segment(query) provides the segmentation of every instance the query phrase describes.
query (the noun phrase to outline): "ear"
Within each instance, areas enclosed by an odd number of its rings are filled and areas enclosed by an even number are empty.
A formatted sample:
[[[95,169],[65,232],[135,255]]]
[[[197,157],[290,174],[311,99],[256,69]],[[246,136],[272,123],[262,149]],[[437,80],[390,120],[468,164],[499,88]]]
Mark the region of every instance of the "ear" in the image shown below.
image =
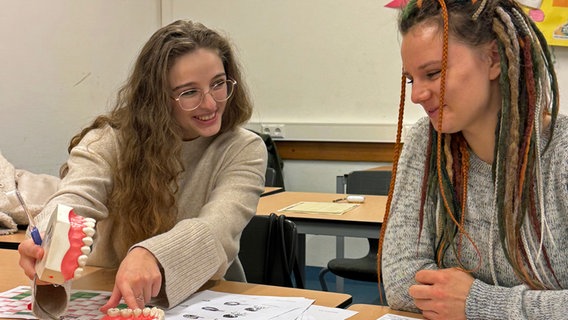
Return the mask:
[[[487,51],[488,49],[487,56],[490,64],[489,65],[489,73],[488,75],[490,80],[494,80],[498,78],[500,74],[501,70],[500,62],[501,58],[500,57],[496,40],[493,40],[488,46]]]

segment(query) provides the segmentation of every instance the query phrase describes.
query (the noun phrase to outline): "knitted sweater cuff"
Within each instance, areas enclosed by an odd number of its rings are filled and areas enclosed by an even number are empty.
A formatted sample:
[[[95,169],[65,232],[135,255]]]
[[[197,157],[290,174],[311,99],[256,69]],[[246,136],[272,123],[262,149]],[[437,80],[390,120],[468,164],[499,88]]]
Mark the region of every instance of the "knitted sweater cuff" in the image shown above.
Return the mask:
[[[466,318],[469,320],[475,319],[496,320],[508,319],[508,311],[515,298],[519,296],[519,292],[515,292],[523,289],[521,287],[509,288],[486,284],[480,280],[476,279],[470,289],[469,294],[466,300]]]

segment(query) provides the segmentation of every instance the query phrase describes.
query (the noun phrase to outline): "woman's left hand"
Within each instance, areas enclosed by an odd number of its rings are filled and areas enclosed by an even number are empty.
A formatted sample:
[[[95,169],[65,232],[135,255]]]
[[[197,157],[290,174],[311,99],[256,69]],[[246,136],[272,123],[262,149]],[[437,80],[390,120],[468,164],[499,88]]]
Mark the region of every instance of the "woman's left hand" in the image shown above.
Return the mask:
[[[433,270],[421,270],[416,273],[415,279],[419,284],[410,287],[409,293],[414,300],[415,305],[422,311],[423,316],[427,319],[466,319],[465,312],[465,303],[474,279],[470,274],[456,268]]]
[[[157,260],[151,252],[142,247],[136,247],[130,251],[121,263],[116,276],[115,283],[111,296],[106,304],[99,309],[106,314],[108,309],[115,307],[119,304],[122,297],[129,308],[133,309],[138,308],[144,308],[145,304],[149,302],[152,297],[156,297],[160,291],[162,281],[162,277]]]

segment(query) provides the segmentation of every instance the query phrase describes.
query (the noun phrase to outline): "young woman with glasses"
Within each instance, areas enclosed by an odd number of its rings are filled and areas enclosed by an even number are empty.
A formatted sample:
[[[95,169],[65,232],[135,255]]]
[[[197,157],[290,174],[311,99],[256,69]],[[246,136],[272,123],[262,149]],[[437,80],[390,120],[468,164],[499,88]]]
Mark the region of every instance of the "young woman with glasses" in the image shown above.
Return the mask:
[[[118,269],[111,298],[103,307],[102,312],[118,305],[121,299],[131,308],[143,307],[147,303],[167,308],[177,305],[211,279],[227,278],[234,280],[244,280],[244,274],[238,260],[240,234],[255,212],[259,197],[263,190],[267,156],[265,145],[257,135],[241,127],[251,116],[252,108],[234,53],[227,39],[199,23],[176,21],[158,30],[144,46],[125,85],[119,90],[115,107],[109,114],[100,116],[71,140],[69,161],[62,167],[60,187],[37,218],[39,228],[44,231],[50,215],[58,203],[74,207],[75,213],[97,219],[97,233],[87,264]],[[27,275],[33,279],[35,261],[43,256],[43,250],[28,239],[20,245],[20,263]],[[48,292],[56,294],[66,286],[37,285],[34,311],[51,313],[55,299]]]

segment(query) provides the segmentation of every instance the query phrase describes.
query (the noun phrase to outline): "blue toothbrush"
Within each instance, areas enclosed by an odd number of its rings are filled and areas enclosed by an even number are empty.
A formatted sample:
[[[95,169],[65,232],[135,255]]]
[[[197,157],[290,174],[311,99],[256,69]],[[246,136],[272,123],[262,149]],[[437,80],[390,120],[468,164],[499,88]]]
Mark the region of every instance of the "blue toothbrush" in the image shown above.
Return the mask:
[[[33,240],[36,245],[40,245],[42,244],[42,240],[39,231],[35,225],[35,221],[28,209],[18,189],[16,188],[15,192],[16,192],[17,197],[28,218],[29,222],[29,228],[31,236]]]

